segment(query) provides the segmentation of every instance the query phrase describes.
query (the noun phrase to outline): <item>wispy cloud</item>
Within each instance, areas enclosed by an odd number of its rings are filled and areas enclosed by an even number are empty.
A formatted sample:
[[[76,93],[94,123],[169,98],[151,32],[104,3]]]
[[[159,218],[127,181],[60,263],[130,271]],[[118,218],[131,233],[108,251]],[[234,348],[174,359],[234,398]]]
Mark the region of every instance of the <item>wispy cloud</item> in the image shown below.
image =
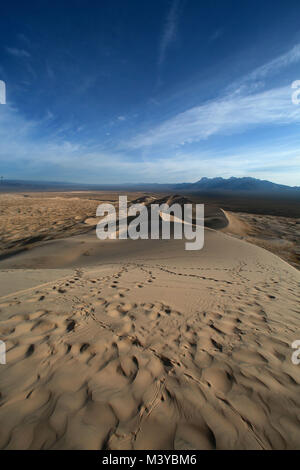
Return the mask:
[[[1,171],[6,177],[17,178],[34,178],[102,183],[126,181],[131,182],[171,182],[194,181],[204,176],[244,176],[249,175],[281,182],[284,176],[285,183],[293,185],[299,184],[300,161],[299,144],[299,138],[297,134],[291,139],[274,139],[271,145],[260,146],[256,145],[222,149],[212,147],[210,150],[191,150],[184,146],[175,150],[171,148],[167,151],[160,149],[154,154],[137,159],[131,156],[131,152],[93,148],[86,143],[66,139],[62,136],[55,135],[37,138],[37,134],[41,134],[41,121],[29,121],[22,116],[18,110],[6,104],[0,115],[0,161]],[[51,119],[53,115],[47,115],[44,120]]]
[[[25,34],[21,33],[20,33],[18,34],[17,35],[18,39],[24,43],[28,46],[32,45],[30,40]]]
[[[234,150],[226,149],[222,150],[204,151],[199,150],[193,153],[190,153],[182,151],[172,155],[154,160],[150,159],[143,162],[142,168],[137,168],[137,171],[144,171],[144,176],[149,181],[193,182],[199,180],[202,176],[213,177],[219,176],[226,177],[234,176],[238,177],[247,176],[257,177],[262,179],[266,177],[276,182],[282,182],[282,177],[284,174],[286,184],[295,185],[299,184],[299,179],[297,175],[300,171],[300,157],[298,149],[299,142],[294,144],[289,148],[280,148],[279,142],[274,142],[273,146],[257,147],[251,149],[245,148],[238,148]],[[159,176],[156,169],[159,168]]]
[[[12,47],[6,47],[5,49],[7,53],[15,57],[22,58],[28,58],[31,56],[29,52],[23,49],[20,49]]]
[[[278,140],[259,148],[247,139],[244,148],[237,148],[237,142],[244,139],[232,139],[230,146],[222,150],[217,136],[238,134],[254,128],[272,125],[276,130],[275,126],[284,126],[300,123],[300,106],[293,105],[291,101],[291,88],[281,87],[265,90],[261,84],[265,77],[276,73],[286,67],[300,62],[300,43],[286,53],[265,64],[252,72],[241,82],[236,82],[235,87],[230,93],[225,91],[221,97],[186,110],[151,127],[120,145],[118,138],[109,140],[114,143],[108,145],[95,138],[91,145],[86,137],[78,137],[79,127],[76,133],[68,133],[68,123],[64,127],[56,128],[56,115],[46,109],[44,122],[30,121],[9,104],[1,108],[0,121],[0,154],[1,172],[12,177],[35,177],[92,182],[144,181],[169,182],[195,181],[203,176],[242,176],[251,175],[289,184],[299,184],[300,165],[299,138],[294,129],[294,142]],[[168,15],[160,50],[161,64],[165,59],[167,49],[176,36],[178,17],[179,1],[174,1]],[[119,110],[112,123],[123,129],[129,128],[131,116]],[[204,145],[189,145],[209,139],[205,147],[210,150],[203,150]],[[9,52],[18,57],[28,57],[25,50],[25,55]],[[165,110],[162,102],[161,107],[162,114]],[[239,88],[242,83],[248,85]]]
[[[215,41],[220,38],[220,37],[223,36],[223,32],[224,33],[223,29],[217,29],[209,38],[209,42],[211,42]]]
[[[169,119],[145,133],[134,137],[128,144],[130,148],[135,149],[147,146],[178,146],[203,140],[215,135],[236,134],[255,126],[268,125],[282,125],[300,122],[300,108],[291,103],[291,91],[288,86],[246,96],[230,95],[192,108]]]
[[[258,79],[262,79],[269,75],[279,71],[287,67],[300,61],[300,44],[296,44],[292,49],[274,59],[259,67],[255,70],[249,75],[249,79],[257,80]]]
[[[159,47],[159,51],[158,64],[161,66],[165,60],[166,56],[167,50],[171,44],[175,41],[177,33],[178,24],[179,18],[179,10],[180,0],[173,0],[173,2],[167,16],[166,22],[164,28]]]
[[[300,62],[300,43],[298,43],[286,52],[258,67],[248,74],[242,77],[235,81],[228,87],[228,91],[233,92],[237,94],[242,93],[247,89],[250,90],[250,89],[254,90],[265,86],[264,80],[275,76],[284,70],[284,69],[294,65]]]
[[[264,78],[272,76],[284,69],[300,62],[300,42],[283,54],[255,69],[247,75],[236,81],[223,92],[223,97],[211,101],[202,105],[193,107],[167,120],[143,133],[136,136],[125,145],[132,149],[155,146],[171,146],[176,147],[182,145],[201,141],[215,135],[234,134],[242,132],[252,127],[266,125],[284,125],[300,122],[300,108],[291,103],[291,91],[289,87],[276,88],[265,90]],[[178,17],[178,2],[174,2],[169,14],[169,22],[174,23],[174,17]],[[165,38],[173,37],[175,25],[166,29]],[[161,43],[165,46],[160,50],[165,51],[167,40]]]

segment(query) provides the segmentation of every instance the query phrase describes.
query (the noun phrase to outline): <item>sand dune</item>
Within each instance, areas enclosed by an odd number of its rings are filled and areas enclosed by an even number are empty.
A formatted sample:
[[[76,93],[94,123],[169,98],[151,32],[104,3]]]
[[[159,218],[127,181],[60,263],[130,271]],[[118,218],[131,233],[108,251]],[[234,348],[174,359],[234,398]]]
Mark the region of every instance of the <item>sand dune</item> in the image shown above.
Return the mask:
[[[0,336],[7,344],[7,365],[0,365],[0,447],[7,449],[292,449],[300,448],[300,399],[299,394],[300,366],[293,365],[291,343],[300,336],[299,284],[300,276],[298,271],[271,253],[222,233],[206,230],[205,248],[197,253],[184,251],[184,241],[99,241],[91,234],[47,242],[32,250],[1,262],[1,289],[0,308]],[[33,276],[33,266],[39,268],[39,276]],[[14,279],[18,279],[13,293],[10,288]],[[21,283],[20,277],[30,278],[26,285]]]
[[[276,254],[296,268],[300,269],[300,255],[299,232],[300,218],[278,216],[262,214],[240,213],[233,213],[229,211],[222,211],[228,222],[226,226],[220,228],[226,233],[236,236],[270,251]]]
[[[100,203],[107,202],[114,204],[117,202],[119,194],[102,191],[92,192],[77,192],[8,193],[0,193],[0,260],[9,255],[28,250],[46,240],[61,239],[90,231],[89,220],[95,216],[97,207]],[[132,192],[127,194],[129,201],[137,198],[141,193]]]

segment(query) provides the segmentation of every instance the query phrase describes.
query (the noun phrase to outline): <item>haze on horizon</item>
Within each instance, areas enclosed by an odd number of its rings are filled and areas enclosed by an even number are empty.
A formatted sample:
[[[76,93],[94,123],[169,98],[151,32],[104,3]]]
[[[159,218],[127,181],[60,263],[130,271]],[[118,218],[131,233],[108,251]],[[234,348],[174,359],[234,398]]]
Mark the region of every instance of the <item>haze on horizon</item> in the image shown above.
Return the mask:
[[[7,104],[0,106],[0,172],[5,178],[92,183],[131,183],[145,182],[172,183],[198,180],[203,176],[212,177],[249,176],[292,186],[300,185],[300,105],[293,104],[291,83],[300,79],[300,53],[299,2],[266,1],[262,3],[257,0],[202,2],[195,0],[164,0],[151,2],[95,1],[51,2],[47,0],[24,2],[14,0],[1,6],[0,31],[0,79],[6,83]]]

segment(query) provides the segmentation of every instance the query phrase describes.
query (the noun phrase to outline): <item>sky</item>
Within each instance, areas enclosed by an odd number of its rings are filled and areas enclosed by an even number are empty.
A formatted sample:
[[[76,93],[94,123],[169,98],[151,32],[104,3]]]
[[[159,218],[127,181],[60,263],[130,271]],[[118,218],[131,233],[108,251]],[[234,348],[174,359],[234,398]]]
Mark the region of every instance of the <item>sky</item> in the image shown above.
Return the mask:
[[[0,79],[6,84],[6,104],[0,104],[0,174],[9,179],[90,183],[161,183],[194,182],[204,177],[240,177],[249,176],[289,185],[300,185],[300,107],[291,96],[298,91],[291,84],[300,78],[300,0],[208,0],[101,0],[19,1],[11,0],[0,5]]]

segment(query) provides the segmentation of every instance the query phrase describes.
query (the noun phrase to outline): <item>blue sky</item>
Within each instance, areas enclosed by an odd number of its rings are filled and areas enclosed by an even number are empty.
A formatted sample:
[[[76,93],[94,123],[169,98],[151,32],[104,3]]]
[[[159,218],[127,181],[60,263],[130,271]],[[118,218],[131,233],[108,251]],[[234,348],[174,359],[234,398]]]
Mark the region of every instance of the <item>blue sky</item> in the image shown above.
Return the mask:
[[[173,0],[31,1],[12,1],[1,4],[0,27],[0,79],[6,83],[7,104],[0,104],[0,173],[9,178],[94,183],[195,181],[204,176],[251,176],[291,185],[300,185],[300,106],[292,103],[292,82],[300,79],[300,1],[238,0]]]

